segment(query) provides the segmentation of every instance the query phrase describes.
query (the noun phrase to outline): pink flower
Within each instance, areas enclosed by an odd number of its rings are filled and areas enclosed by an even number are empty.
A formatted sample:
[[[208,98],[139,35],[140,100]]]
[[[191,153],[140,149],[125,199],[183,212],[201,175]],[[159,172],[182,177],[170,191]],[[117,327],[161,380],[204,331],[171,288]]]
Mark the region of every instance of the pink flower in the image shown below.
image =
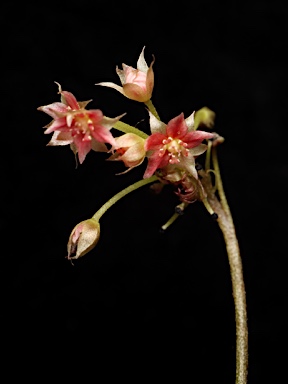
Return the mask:
[[[82,164],[87,154],[91,149],[96,151],[107,152],[108,150],[104,143],[108,143],[115,146],[115,141],[110,131],[113,126],[123,115],[113,118],[109,118],[104,116],[101,110],[97,109],[91,110],[86,110],[85,107],[91,100],[83,102],[78,102],[73,94],[66,91],[62,91],[60,84],[57,83],[59,88],[59,92],[61,96],[61,102],[56,102],[45,106],[41,106],[37,109],[46,113],[53,118],[52,122],[46,126],[45,135],[54,132],[48,145],[56,146],[57,145],[65,145],[69,144],[74,153],[78,153],[80,163]]]
[[[148,101],[151,97],[153,91],[154,85],[154,73],[152,67],[154,63],[154,58],[149,68],[144,57],[144,47],[138,59],[137,64],[137,69],[134,68],[125,64],[122,64],[123,69],[122,70],[116,67],[116,71],[121,81],[122,87],[118,85],[111,82],[102,82],[95,85],[105,86],[110,87],[115,89],[121,93],[128,98],[140,102],[144,102]]]
[[[115,138],[116,145],[111,148],[113,153],[108,160],[123,161],[126,167],[130,167],[122,173],[125,173],[139,165],[144,161],[146,153],[144,146],[145,140],[139,136],[133,133],[127,133]]]
[[[202,131],[194,130],[194,111],[189,117],[184,120],[184,115],[183,113],[169,121],[167,125],[160,121],[149,111],[150,119],[150,124],[152,135],[147,138],[145,144],[148,160],[148,165],[143,177],[146,178],[152,176],[157,169],[161,169],[170,164],[177,166],[177,168],[184,170],[196,178],[199,178],[195,167],[195,158],[206,151],[207,146],[201,143],[203,140],[213,138],[215,134]]]

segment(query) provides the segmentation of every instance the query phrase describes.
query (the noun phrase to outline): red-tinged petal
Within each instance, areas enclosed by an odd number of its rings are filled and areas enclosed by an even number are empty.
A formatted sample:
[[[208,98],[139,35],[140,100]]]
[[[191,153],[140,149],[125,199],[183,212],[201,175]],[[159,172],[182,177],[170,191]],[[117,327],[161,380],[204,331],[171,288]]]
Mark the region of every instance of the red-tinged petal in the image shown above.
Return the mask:
[[[76,98],[75,97],[71,92],[65,91],[61,91],[61,97],[64,103],[69,106],[72,110],[76,110],[80,109],[79,105]]]
[[[50,116],[54,119],[56,119],[62,116],[67,113],[67,105],[64,104],[59,102],[56,102],[45,106],[41,106],[37,108],[37,110],[44,112]]]
[[[161,168],[165,166],[169,163],[169,156],[167,155],[163,156],[159,156],[159,151],[155,151],[148,159],[148,164],[145,172],[143,178],[148,178],[152,176],[158,168]]]
[[[103,114],[101,110],[99,109],[94,109],[92,110],[87,110],[86,112],[89,117],[93,122],[95,124],[100,122],[103,118]]]
[[[191,131],[186,134],[184,138],[183,136],[183,141],[188,144],[187,148],[191,148],[196,147],[200,144],[201,144],[204,139],[209,139],[215,136],[214,135],[214,134],[208,132],[196,130],[197,131]]]
[[[52,133],[53,131],[66,129],[66,130],[70,129],[67,127],[66,120],[66,118],[64,117],[62,118],[60,118],[52,122],[52,124],[43,132],[46,134]]]
[[[111,144],[113,146],[117,145],[113,136],[109,130],[107,128],[100,125],[96,125],[95,127],[94,125],[94,129],[95,130],[91,131],[91,135],[93,136],[95,140],[100,142],[107,143]]]
[[[135,101],[141,102],[145,102],[149,100],[151,96],[152,95],[148,94],[147,90],[143,90],[141,87],[135,84],[129,83],[125,83],[127,84],[123,84],[123,90],[126,97]]]
[[[167,131],[166,129],[167,135],[168,137],[177,138],[178,138],[182,139],[186,134],[188,130],[188,128],[184,119],[184,115],[182,112],[180,115],[176,117],[169,121],[169,122],[167,125]]]
[[[78,135],[74,137],[74,143],[77,149],[78,156],[80,164],[82,164],[84,161],[86,157],[86,156],[91,149],[91,140],[89,141],[83,141],[82,139],[82,135]]]
[[[48,146],[62,146],[70,144],[73,142],[73,139],[70,132],[67,132],[55,131],[51,139],[47,145]]]
[[[146,151],[151,150],[156,150],[160,149],[163,145],[163,140],[167,139],[166,135],[165,135],[161,133],[154,133],[148,137],[145,142],[145,149]]]
[[[146,84],[147,93],[150,95],[150,99],[151,98],[154,87],[154,72],[152,68],[152,63],[147,73]]]

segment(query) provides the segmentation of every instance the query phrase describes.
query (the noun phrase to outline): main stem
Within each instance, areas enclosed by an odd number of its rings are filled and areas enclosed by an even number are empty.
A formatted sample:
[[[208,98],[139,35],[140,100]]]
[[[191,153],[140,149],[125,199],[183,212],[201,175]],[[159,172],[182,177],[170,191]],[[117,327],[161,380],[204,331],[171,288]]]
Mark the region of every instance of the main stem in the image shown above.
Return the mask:
[[[219,226],[222,231],[226,246],[230,268],[233,295],[235,307],[236,335],[236,384],[247,384],[248,353],[248,332],[247,323],[246,300],[245,286],[244,285],[242,264],[238,242],[236,235],[234,226],[231,215],[220,211],[216,211],[218,214],[218,222]]]
[[[207,172],[203,173],[202,183],[207,193],[207,197],[210,204],[213,209],[218,215],[218,224],[223,234],[227,252],[230,268],[232,287],[235,309],[236,335],[236,384],[246,384],[248,371],[248,329],[247,322],[246,295],[243,274],[243,270],[239,247],[232,216],[225,194],[223,186],[217,157],[216,148],[212,148],[212,159],[217,188],[220,200],[215,195],[210,176]]]

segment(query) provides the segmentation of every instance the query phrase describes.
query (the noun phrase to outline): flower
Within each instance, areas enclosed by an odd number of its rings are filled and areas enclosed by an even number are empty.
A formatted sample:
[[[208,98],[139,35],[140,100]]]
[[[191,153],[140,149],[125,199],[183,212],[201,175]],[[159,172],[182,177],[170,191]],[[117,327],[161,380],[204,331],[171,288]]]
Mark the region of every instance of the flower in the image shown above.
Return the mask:
[[[47,134],[54,132],[50,141],[47,145],[53,146],[60,145],[65,145],[69,144],[74,153],[78,153],[79,163],[83,163],[87,154],[91,149],[96,151],[107,152],[108,150],[104,142],[115,146],[115,141],[110,131],[113,126],[124,114],[115,118],[110,118],[103,115],[102,111],[98,109],[86,110],[85,107],[91,100],[82,102],[78,102],[73,94],[66,91],[62,91],[60,84],[57,83],[59,88],[59,92],[61,96],[61,102],[57,102],[44,106],[37,107],[37,109],[46,113],[53,118],[53,121],[45,127],[46,129],[44,133]]]
[[[144,178],[147,178],[154,174],[155,171],[164,167],[170,164],[176,164],[177,168],[181,168],[196,178],[199,178],[195,167],[195,157],[205,152],[207,146],[201,141],[214,137],[214,134],[203,131],[193,130],[194,126],[194,111],[189,117],[184,120],[184,115],[183,113],[169,121],[167,125],[159,120],[149,111],[150,119],[150,125],[152,134],[146,139],[145,146],[147,152],[148,162],[147,168],[144,174]]]
[[[138,59],[137,64],[137,69],[134,68],[123,63],[122,65],[123,69],[119,69],[116,65],[116,72],[121,80],[122,87],[114,83],[110,82],[103,82],[96,84],[116,89],[118,91],[128,98],[140,102],[147,102],[151,97],[153,91],[154,85],[154,73],[152,67],[155,61],[154,56],[149,68],[146,62],[144,56],[144,47]]]
[[[92,218],[91,219],[85,220],[76,225],[72,231],[70,235],[67,247],[68,254],[67,258],[68,260],[77,259],[83,256],[96,246],[99,240],[100,234],[100,224]]]
[[[126,167],[129,167],[124,173],[139,165],[144,161],[146,153],[144,146],[146,140],[133,133],[127,133],[115,138],[116,145],[112,147],[113,154],[107,159],[110,160],[119,161],[123,161]]]

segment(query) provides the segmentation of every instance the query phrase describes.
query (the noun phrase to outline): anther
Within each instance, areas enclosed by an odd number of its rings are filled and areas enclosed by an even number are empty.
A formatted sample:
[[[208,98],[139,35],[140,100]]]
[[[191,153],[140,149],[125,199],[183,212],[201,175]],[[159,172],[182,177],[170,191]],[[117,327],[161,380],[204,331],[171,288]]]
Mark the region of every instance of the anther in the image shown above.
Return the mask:
[[[218,218],[218,214],[214,212],[211,214],[211,216],[213,220],[217,220]]]

